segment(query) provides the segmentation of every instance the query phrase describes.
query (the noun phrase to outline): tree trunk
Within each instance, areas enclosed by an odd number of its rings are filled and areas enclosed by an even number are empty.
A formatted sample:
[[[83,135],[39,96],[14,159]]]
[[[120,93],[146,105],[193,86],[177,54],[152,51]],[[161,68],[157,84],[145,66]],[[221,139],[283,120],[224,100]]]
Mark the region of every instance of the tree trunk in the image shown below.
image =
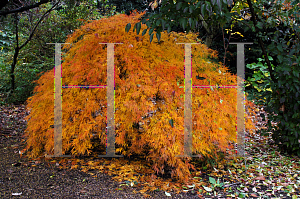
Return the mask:
[[[18,15],[16,12],[15,16],[15,20],[16,32],[15,37],[16,35],[16,45],[14,53],[13,62],[11,65],[10,75],[11,79],[11,84],[10,93],[14,93],[15,87],[15,75],[14,73],[17,62],[17,60],[19,53],[20,49],[19,45],[18,28]]]
[[[211,46],[213,39],[214,35],[210,34],[206,37],[205,41],[205,45],[209,48]]]
[[[10,74],[11,80],[11,93],[13,93],[15,89],[15,74],[14,74],[16,63],[17,65],[17,60],[19,53],[19,47],[16,47],[15,50],[13,61],[13,62],[11,66]]]

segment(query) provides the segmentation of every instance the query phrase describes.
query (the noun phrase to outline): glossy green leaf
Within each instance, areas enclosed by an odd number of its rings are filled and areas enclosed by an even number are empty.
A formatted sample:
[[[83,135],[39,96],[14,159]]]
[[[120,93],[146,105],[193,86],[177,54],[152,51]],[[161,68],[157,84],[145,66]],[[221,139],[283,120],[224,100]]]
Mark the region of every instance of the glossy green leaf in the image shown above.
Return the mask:
[[[141,25],[141,23],[137,23],[136,25],[137,33],[138,35],[140,33]]]
[[[174,125],[174,120],[172,118],[170,121],[169,119],[169,123],[173,129]]]
[[[189,12],[190,14],[193,13],[194,8],[192,4],[189,8]]]
[[[216,184],[216,182],[214,178],[210,177],[209,178],[209,182],[214,185]]]
[[[208,2],[206,2],[206,9],[209,13],[210,16],[212,13],[212,8],[210,3]]]
[[[153,38],[153,34],[154,36],[153,32],[150,36],[150,44],[152,42]]]
[[[179,21],[180,25],[184,28],[182,29],[185,29],[187,24],[187,19],[185,18],[180,18]]]
[[[156,20],[156,26],[159,26],[160,24],[160,20]]]
[[[263,29],[263,23],[259,21],[258,23],[257,21],[257,26],[259,29]]]
[[[196,79],[203,80],[207,78],[203,77],[196,76]]]
[[[159,43],[161,38],[161,33],[159,31],[158,33],[157,31],[156,36],[158,40]]]
[[[221,12],[222,8],[222,4],[220,0],[217,0],[217,4]]]
[[[190,27],[192,27],[193,22],[192,18],[189,18],[189,21],[188,19]]]
[[[128,33],[131,27],[131,25],[132,24],[128,23],[125,28],[125,31]]]
[[[283,59],[283,56],[282,55],[278,55],[277,57],[280,63],[282,63]]]
[[[149,31],[149,35],[151,35],[153,33],[154,29],[155,28],[151,28]]]
[[[182,4],[182,2],[178,2],[176,5],[176,10],[179,10],[181,8]]]
[[[161,22],[163,30],[165,29],[165,27],[166,21],[162,20],[161,21]]]
[[[205,4],[202,4],[201,9],[201,14],[204,15],[205,14],[205,10],[206,6]]]
[[[148,29],[144,29],[142,33],[142,37],[143,36],[146,34],[147,30]]]
[[[133,30],[133,33],[136,29],[137,23],[136,25],[135,23]]]
[[[171,31],[171,26],[169,26],[167,30],[168,33],[172,32]]]

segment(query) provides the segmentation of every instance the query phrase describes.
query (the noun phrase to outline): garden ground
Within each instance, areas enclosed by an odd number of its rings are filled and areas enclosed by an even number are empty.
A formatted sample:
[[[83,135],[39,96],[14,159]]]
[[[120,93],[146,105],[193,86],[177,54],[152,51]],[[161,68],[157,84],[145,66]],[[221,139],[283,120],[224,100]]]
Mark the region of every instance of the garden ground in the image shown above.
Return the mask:
[[[201,171],[195,172],[189,184],[184,185],[167,178],[157,178],[150,181],[152,175],[151,170],[147,165],[142,166],[143,160],[139,159],[131,160],[90,157],[74,158],[56,158],[48,159],[42,158],[30,159],[25,156],[25,141],[22,136],[26,125],[24,117],[28,114],[24,105],[14,106],[7,106],[1,105],[0,110],[0,198],[146,198],[265,198],[300,198],[300,157],[290,157],[285,154],[279,153],[271,138],[261,136],[257,133],[246,137],[246,158],[239,158],[227,159],[226,164],[219,164],[212,168],[205,166]],[[260,118],[255,125],[260,129],[264,122]],[[266,114],[260,107],[256,114]]]

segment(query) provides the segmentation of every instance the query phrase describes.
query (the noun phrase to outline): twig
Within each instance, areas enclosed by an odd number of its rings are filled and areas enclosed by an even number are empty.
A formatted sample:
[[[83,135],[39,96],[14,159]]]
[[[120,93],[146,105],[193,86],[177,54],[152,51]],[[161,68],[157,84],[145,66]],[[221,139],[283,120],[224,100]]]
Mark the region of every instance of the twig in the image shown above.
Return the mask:
[[[29,10],[33,8],[39,7],[40,5],[50,2],[50,0],[42,0],[39,2],[28,6],[24,6],[16,9],[5,11],[0,11],[0,15],[4,15],[4,16],[8,14],[17,13]]]
[[[225,43],[225,38],[223,29],[223,25],[221,29],[222,29],[223,38],[224,50],[225,50],[224,57],[223,66],[225,66],[226,56],[226,52],[228,48],[230,39],[231,37],[231,31],[230,29],[230,33],[227,46],[226,48]]]

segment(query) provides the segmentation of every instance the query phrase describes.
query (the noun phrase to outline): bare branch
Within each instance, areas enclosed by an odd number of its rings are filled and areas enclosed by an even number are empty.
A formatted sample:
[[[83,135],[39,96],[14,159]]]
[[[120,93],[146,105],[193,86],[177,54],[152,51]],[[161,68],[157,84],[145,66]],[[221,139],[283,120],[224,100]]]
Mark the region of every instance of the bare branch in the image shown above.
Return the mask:
[[[31,32],[31,33],[26,41],[26,42],[23,43],[20,47],[20,49],[24,47],[32,38],[35,32],[35,31],[40,23],[41,23],[46,16],[47,15],[60,3],[60,0],[55,4],[50,8],[50,9],[46,11],[36,24],[32,31]]]
[[[226,54],[229,44],[229,42],[231,38],[231,31],[230,29],[230,33],[227,46],[226,48],[225,41],[225,37],[223,29],[223,25],[221,28],[222,30],[223,37],[224,51],[225,49],[224,57],[223,66],[225,66],[226,58]]]
[[[34,8],[38,7],[43,4],[45,4],[51,1],[52,0],[40,0],[39,2],[31,5],[21,7],[16,9],[5,11],[0,11],[0,16],[3,15],[1,16],[5,15],[4,16],[8,14],[23,12]]]

